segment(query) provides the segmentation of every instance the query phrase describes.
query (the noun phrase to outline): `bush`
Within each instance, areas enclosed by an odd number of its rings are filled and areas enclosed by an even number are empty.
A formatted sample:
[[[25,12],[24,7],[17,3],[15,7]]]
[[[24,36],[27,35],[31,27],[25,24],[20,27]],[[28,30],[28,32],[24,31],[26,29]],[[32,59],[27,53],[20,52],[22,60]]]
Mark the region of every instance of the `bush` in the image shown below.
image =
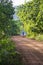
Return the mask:
[[[30,33],[26,36],[29,38],[40,41],[43,41],[43,34],[34,33]]]
[[[20,54],[18,54],[15,50],[15,46],[13,42],[7,38],[0,41],[0,65],[7,65],[5,64],[10,65],[22,65],[22,62],[20,60]]]
[[[43,34],[38,34],[35,38],[36,40],[43,41]]]

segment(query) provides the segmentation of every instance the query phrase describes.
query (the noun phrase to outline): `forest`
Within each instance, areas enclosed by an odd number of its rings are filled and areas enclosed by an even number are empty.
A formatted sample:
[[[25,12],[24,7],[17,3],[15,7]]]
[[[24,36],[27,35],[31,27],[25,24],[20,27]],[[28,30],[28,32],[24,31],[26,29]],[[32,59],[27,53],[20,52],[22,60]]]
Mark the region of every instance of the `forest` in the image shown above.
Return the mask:
[[[22,30],[24,30],[25,33],[26,31],[26,38],[37,40],[39,41],[43,41],[43,0],[34,0],[27,2],[25,0],[25,4],[18,6],[17,5],[17,10],[15,13],[15,8],[13,7],[12,0],[0,0],[0,65],[7,65],[5,64],[10,65],[23,65],[22,60],[21,62],[21,57],[18,51],[16,51],[16,49],[15,42],[14,42],[11,40],[12,36],[20,36]],[[19,19],[20,20],[14,20],[13,17],[13,15],[16,13]]]
[[[25,4],[18,7],[17,10],[17,15],[18,15],[20,19],[23,24],[24,31],[27,33],[27,37],[32,38],[38,40],[43,40],[43,0],[33,0],[31,1],[26,3],[25,1]]]
[[[13,18],[14,12],[15,14],[14,8],[12,4],[12,1],[10,0],[0,0],[0,65],[7,65],[5,64],[10,65],[21,65],[19,64],[23,65],[22,64],[20,60],[20,56],[19,53],[16,52],[15,43],[11,40],[11,36],[16,35],[20,33],[19,30],[20,32],[20,25],[19,20],[17,21],[16,22]]]

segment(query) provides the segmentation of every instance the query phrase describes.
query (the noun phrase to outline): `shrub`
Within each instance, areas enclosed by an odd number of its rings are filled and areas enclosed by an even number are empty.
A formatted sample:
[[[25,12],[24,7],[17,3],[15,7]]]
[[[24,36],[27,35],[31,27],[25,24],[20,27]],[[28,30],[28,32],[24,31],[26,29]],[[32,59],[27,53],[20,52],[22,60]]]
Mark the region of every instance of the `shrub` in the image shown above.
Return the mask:
[[[20,54],[18,54],[15,50],[15,45],[12,41],[7,38],[6,39],[2,39],[0,42],[0,65],[23,65],[21,64],[22,62],[20,60]]]
[[[36,40],[43,41],[43,34],[38,34],[35,38]]]

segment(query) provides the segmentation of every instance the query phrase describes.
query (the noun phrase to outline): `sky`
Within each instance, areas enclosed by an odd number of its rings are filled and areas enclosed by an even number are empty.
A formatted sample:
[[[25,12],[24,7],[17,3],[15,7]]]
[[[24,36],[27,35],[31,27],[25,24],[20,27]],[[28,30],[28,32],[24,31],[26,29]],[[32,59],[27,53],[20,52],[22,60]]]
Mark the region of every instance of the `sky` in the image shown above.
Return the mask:
[[[25,0],[12,0],[13,2],[13,6],[17,6],[23,4],[24,4]],[[25,1],[29,1],[31,0],[27,0]]]

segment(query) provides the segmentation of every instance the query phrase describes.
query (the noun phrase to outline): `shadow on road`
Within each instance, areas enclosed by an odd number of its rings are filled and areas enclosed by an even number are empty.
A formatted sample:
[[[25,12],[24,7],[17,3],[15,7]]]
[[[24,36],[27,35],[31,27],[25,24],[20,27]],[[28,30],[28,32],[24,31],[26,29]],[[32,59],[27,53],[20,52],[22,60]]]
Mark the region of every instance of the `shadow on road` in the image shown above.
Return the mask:
[[[18,36],[14,36],[13,38],[12,36],[12,40],[16,42],[15,44],[16,46],[17,51],[20,52],[23,59],[24,65],[43,65],[43,42],[39,42],[34,40],[29,39]]]

